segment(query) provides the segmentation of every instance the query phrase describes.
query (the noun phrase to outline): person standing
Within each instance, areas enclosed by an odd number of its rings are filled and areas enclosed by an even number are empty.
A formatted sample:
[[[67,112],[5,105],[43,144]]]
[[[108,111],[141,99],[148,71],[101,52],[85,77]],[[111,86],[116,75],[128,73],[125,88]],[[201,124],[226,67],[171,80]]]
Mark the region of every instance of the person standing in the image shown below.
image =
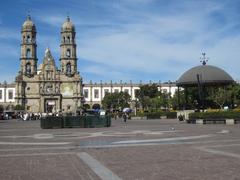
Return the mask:
[[[127,113],[124,113],[123,115],[124,123],[126,123],[127,119]]]

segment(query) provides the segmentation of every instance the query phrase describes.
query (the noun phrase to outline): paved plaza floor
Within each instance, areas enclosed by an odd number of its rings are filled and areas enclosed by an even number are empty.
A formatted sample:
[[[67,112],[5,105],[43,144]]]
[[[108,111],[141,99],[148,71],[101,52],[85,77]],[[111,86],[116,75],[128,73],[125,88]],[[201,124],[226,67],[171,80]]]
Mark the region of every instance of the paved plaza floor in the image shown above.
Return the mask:
[[[40,129],[40,121],[0,120],[0,180],[78,180],[98,179],[111,180],[119,179],[134,180],[207,180],[240,180],[240,125],[211,124],[205,125],[188,124],[171,119],[147,120],[129,120],[125,126],[121,119],[112,120],[112,127],[106,128],[79,128],[57,129]]]

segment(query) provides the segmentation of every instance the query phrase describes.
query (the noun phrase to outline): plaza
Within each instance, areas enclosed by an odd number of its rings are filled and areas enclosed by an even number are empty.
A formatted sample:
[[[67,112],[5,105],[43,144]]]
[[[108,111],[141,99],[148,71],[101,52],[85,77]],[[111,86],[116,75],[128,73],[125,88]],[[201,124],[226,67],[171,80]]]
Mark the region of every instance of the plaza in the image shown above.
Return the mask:
[[[11,179],[22,179],[26,180],[31,179],[57,179],[137,179],[162,179],[166,180],[177,179],[201,180],[226,179],[239,179],[240,152],[239,125],[227,125],[223,124],[211,125],[205,125],[187,124],[174,119],[140,120],[128,120],[126,127],[121,118],[112,121],[112,127],[108,128],[80,128],[58,129],[40,129],[40,121],[2,120],[0,128],[0,179],[8,180]]]

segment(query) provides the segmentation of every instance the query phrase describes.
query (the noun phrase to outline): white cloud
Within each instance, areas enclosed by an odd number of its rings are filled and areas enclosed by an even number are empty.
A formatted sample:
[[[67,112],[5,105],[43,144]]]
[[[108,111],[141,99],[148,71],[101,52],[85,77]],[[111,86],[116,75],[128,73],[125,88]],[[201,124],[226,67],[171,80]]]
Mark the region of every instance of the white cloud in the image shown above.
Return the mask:
[[[11,44],[1,42],[0,44],[1,58],[1,59],[5,59],[18,58],[19,56],[20,49],[18,49],[19,45],[9,45]]]
[[[140,73],[170,74],[177,79],[180,73],[196,65],[200,65],[200,57],[202,52],[206,52],[211,58],[209,64],[220,66],[230,63],[236,64],[236,57],[239,57],[239,37],[232,37],[230,30],[237,23],[233,20],[225,22],[224,26],[218,27],[209,19],[209,14],[216,11],[224,11],[224,4],[215,3],[205,3],[206,10],[203,8],[196,11],[191,10],[177,14],[162,15],[146,12],[141,13],[142,20],[138,19],[135,23],[123,24],[121,32],[110,32],[106,35],[99,34],[98,36],[85,38],[84,40],[79,39],[79,46],[78,50],[81,57],[90,61],[108,65],[111,68],[116,67],[129,69],[129,74],[139,71]],[[228,14],[223,13],[220,15],[228,16]],[[211,59],[218,59],[218,63],[217,61]],[[236,68],[233,70],[237,72]]]
[[[233,29],[239,27],[238,22],[239,16],[234,16],[234,12],[229,10],[229,2],[211,1],[206,0],[200,1],[175,1],[170,2],[151,0],[135,0],[107,1],[103,2],[93,1],[84,10],[83,1],[73,1],[66,9],[72,7],[71,18],[76,27],[77,33],[78,58],[88,60],[88,65],[81,66],[81,61],[77,64],[86,78],[91,75],[103,79],[122,79],[127,81],[132,78],[137,79],[144,79],[144,76],[156,79],[156,75],[161,80],[172,78],[171,80],[176,80],[181,73],[193,66],[200,65],[200,56],[204,50],[210,58],[209,64],[215,65],[223,68],[235,77],[239,78],[238,68],[240,64],[237,59],[240,55],[239,50],[240,39],[239,32]],[[51,11],[45,9],[37,11],[33,19],[40,26],[37,39],[38,45],[38,56],[41,62],[45,48],[49,46],[57,63],[60,55],[60,29],[66,18],[66,15],[62,14],[63,10],[59,7],[51,7]],[[15,40],[20,38],[19,32],[15,32],[10,29],[0,29],[0,39],[6,40],[7,34],[11,39]],[[9,51],[13,52],[10,56],[18,57],[20,50],[12,47],[4,47],[0,44],[1,51]],[[2,57],[8,56],[2,52]]]
[[[19,40],[20,36],[20,32],[16,30],[14,30],[9,28],[1,27],[0,30],[0,39],[4,39],[11,40],[11,39],[15,40]],[[1,26],[1,22],[0,20],[0,24]]]
[[[53,15],[49,14],[45,15],[40,13],[41,14],[37,14],[36,17],[36,19],[43,23],[47,24],[51,26],[60,27],[64,22],[66,18],[66,16],[60,15]]]

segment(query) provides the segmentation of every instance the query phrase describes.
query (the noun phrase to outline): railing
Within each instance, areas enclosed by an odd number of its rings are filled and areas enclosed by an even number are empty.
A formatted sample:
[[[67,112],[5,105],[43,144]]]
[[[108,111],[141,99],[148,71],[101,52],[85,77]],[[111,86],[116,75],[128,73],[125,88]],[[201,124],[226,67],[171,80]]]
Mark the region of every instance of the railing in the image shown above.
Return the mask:
[[[84,116],[57,116],[59,117],[54,116],[50,116],[42,117],[41,120],[41,127],[42,129],[61,128],[93,128],[106,127],[110,127],[111,125],[111,119],[110,115],[101,116],[99,115],[88,115]]]

